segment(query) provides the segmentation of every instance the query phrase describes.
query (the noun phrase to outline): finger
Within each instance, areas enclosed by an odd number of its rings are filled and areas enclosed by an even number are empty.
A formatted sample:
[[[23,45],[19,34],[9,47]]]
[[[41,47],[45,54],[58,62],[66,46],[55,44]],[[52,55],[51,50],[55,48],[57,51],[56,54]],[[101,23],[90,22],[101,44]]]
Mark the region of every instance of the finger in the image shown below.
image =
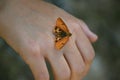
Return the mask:
[[[82,29],[90,41],[94,43],[94,41],[95,43],[98,38],[98,36],[90,30],[86,24],[81,20],[80,23],[80,25]]]
[[[35,80],[49,80],[49,75],[45,61],[45,59],[41,56],[34,56],[30,58],[27,60],[27,64],[30,66],[30,70],[31,69],[33,74],[35,78]]]
[[[91,64],[86,64],[85,70],[84,71],[82,75],[81,74],[81,79],[85,77],[89,71]]]
[[[80,80],[81,76],[84,71],[85,67],[85,64],[82,57],[75,44],[76,43],[71,40],[70,39],[67,45],[66,44],[67,47],[65,51],[64,50],[64,55],[70,67],[71,71],[71,79],[69,80]]]
[[[88,39],[84,34],[83,32],[78,30],[76,33],[78,34],[76,35],[82,35],[78,37],[77,37],[76,41],[76,45],[78,48],[78,49],[81,53],[86,63],[88,63],[92,62],[93,59],[95,55],[93,48]]]
[[[54,55],[47,57],[48,60],[52,68],[53,72],[53,73],[55,80],[70,80],[70,69],[62,53],[61,53],[57,55],[57,52],[56,55]],[[51,54],[52,54],[52,53],[51,52]]]

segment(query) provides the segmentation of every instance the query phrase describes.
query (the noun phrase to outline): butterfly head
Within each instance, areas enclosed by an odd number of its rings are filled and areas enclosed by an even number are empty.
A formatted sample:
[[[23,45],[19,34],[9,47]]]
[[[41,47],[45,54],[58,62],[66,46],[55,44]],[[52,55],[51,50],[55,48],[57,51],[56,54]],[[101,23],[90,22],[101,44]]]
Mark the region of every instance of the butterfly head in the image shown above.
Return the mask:
[[[68,33],[68,36],[72,36],[72,34],[70,33]]]

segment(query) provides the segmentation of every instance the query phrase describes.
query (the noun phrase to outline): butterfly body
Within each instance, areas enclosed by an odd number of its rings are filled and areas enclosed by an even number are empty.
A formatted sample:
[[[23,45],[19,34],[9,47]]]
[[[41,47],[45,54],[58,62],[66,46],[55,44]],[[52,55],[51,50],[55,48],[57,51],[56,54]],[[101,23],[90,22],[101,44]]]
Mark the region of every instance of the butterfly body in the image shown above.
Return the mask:
[[[69,31],[66,25],[61,18],[58,18],[56,22],[56,25],[54,30],[53,33],[54,34],[56,39],[55,40],[55,46],[57,49],[61,49],[67,42],[68,41],[70,36],[72,35]]]

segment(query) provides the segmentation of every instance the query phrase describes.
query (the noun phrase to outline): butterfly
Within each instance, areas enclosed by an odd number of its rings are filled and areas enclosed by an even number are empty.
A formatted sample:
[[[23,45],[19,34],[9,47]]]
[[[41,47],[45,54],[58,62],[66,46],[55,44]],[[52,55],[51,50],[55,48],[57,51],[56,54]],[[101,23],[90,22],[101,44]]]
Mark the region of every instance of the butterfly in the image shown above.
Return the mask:
[[[69,31],[66,24],[64,22],[61,18],[57,18],[56,24],[54,30],[53,29],[53,33],[55,36],[55,45],[56,49],[60,50],[67,42],[68,41],[70,36],[72,35]]]

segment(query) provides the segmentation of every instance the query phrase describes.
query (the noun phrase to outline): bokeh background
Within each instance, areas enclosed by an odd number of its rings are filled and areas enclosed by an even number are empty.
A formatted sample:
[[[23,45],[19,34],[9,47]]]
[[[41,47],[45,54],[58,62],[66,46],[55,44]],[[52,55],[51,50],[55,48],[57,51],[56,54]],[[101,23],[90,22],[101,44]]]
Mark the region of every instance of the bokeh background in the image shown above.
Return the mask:
[[[85,21],[91,30],[94,32],[99,36],[99,40],[95,43],[93,45],[95,49],[96,53],[96,56],[90,71],[89,73],[84,80],[120,80],[120,0],[45,0],[60,7],[71,14]],[[31,72],[29,68],[28,67],[19,56],[20,55],[17,55],[15,51],[10,47],[8,45],[4,40],[0,39],[0,80],[33,80],[33,77]]]

